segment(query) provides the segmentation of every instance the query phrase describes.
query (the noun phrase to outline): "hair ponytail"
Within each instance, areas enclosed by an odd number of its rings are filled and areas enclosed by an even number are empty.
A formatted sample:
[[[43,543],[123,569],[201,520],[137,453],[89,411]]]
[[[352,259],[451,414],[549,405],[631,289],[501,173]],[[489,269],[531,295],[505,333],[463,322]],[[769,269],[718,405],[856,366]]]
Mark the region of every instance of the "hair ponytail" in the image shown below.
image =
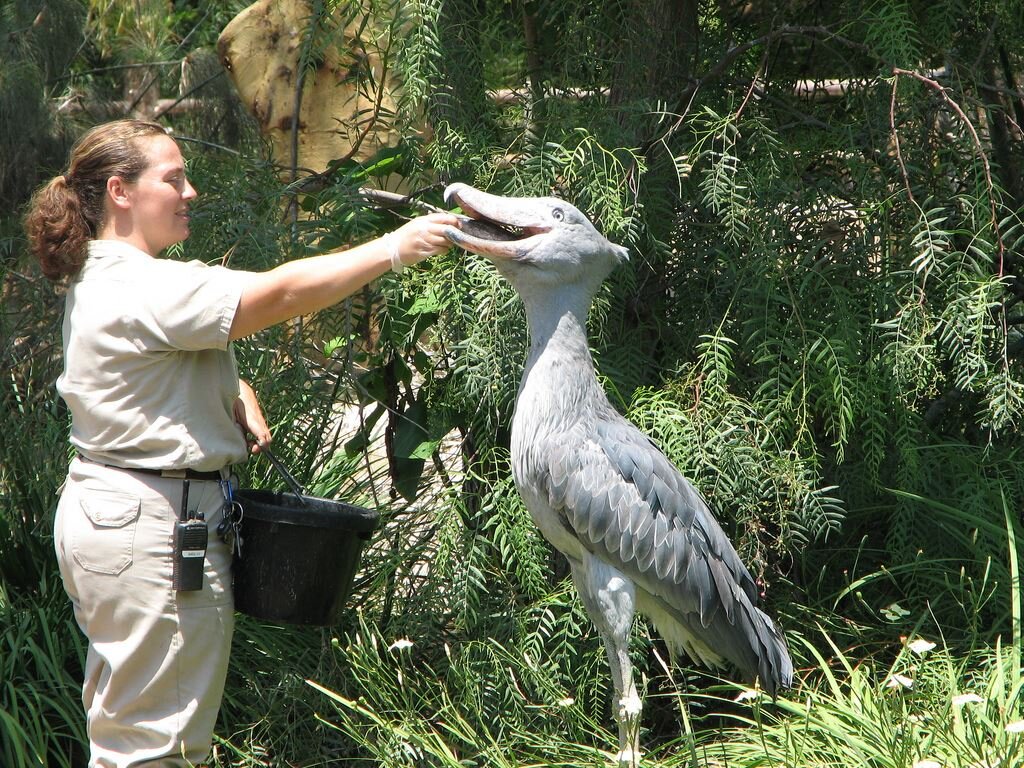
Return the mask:
[[[88,240],[95,238],[103,223],[105,215],[104,202],[108,178],[118,176],[129,182],[134,181],[147,166],[147,156],[136,140],[166,134],[166,129],[158,123],[125,118],[92,128],[78,140],[72,149],[68,173],[56,177],[36,191],[31,200],[24,224],[32,252],[39,261],[43,274],[52,281],[61,282],[75,276],[85,262]]]
[[[95,233],[83,214],[78,196],[65,176],[57,176],[44,186],[37,190],[31,201],[28,215],[25,220],[25,229],[29,239],[31,250],[38,260],[43,274],[52,281],[59,282],[77,274],[85,260],[87,242]]]

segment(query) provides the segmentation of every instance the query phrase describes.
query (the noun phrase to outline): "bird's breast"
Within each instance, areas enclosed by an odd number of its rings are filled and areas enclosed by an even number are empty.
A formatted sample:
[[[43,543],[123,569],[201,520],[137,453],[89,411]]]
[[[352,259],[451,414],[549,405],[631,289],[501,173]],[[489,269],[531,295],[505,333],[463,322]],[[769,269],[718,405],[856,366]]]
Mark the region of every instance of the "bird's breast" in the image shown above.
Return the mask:
[[[524,387],[518,396],[511,428],[511,441],[510,445],[513,475],[520,490],[548,470],[547,457],[553,444],[563,446],[581,440],[587,416],[586,410],[578,404],[565,404],[548,397],[541,396],[532,388]]]
[[[513,421],[511,436],[511,469],[516,486],[533,521],[546,540],[569,558],[580,561],[584,556],[584,549],[579,538],[566,523],[563,511],[553,507],[548,495],[550,466],[550,450],[552,445],[571,446],[580,440],[580,426],[577,420],[553,417],[545,411],[541,404],[520,398]]]
[[[584,334],[572,315],[562,315],[559,329],[553,336],[535,338],[524,370],[511,427],[511,461],[513,478],[528,510],[540,531],[551,544],[571,558],[582,558],[582,546],[578,538],[568,527],[560,510],[554,509],[548,496],[548,478],[553,447],[564,450],[583,445],[593,428],[597,410],[606,399],[595,375]]]

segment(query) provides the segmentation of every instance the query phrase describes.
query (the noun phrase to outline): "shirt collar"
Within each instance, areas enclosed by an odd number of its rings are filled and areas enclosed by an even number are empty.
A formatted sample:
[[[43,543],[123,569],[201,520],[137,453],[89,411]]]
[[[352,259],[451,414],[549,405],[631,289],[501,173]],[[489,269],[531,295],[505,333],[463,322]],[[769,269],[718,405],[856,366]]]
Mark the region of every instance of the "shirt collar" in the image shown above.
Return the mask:
[[[123,241],[115,240],[94,239],[87,242],[89,258],[120,257],[124,258],[131,257],[140,257],[151,258],[148,254],[133,245]]]

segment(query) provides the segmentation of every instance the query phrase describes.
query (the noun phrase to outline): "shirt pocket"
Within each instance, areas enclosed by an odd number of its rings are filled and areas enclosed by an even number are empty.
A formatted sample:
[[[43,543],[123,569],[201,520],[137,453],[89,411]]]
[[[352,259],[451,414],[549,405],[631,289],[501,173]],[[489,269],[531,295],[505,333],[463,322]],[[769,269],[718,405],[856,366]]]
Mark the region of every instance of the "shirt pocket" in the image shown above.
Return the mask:
[[[72,548],[73,556],[82,568],[95,573],[115,575],[120,574],[132,564],[134,542],[141,504],[138,496],[119,491],[90,489],[80,499],[80,505],[84,514],[84,518],[73,534]]]

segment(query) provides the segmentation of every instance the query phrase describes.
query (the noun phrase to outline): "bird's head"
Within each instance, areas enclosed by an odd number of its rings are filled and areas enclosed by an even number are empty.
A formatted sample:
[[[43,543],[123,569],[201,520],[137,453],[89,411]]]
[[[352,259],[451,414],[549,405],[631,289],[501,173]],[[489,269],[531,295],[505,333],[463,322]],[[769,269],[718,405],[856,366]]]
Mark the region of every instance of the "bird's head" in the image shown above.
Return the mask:
[[[583,285],[592,292],[617,265],[628,260],[628,249],[612,243],[600,234],[584,214],[568,202],[552,197],[525,198],[496,196],[456,182],[445,189],[445,201],[459,205],[465,215],[461,228],[450,227],[446,235],[455,244],[471,252],[487,257],[515,287]]]

